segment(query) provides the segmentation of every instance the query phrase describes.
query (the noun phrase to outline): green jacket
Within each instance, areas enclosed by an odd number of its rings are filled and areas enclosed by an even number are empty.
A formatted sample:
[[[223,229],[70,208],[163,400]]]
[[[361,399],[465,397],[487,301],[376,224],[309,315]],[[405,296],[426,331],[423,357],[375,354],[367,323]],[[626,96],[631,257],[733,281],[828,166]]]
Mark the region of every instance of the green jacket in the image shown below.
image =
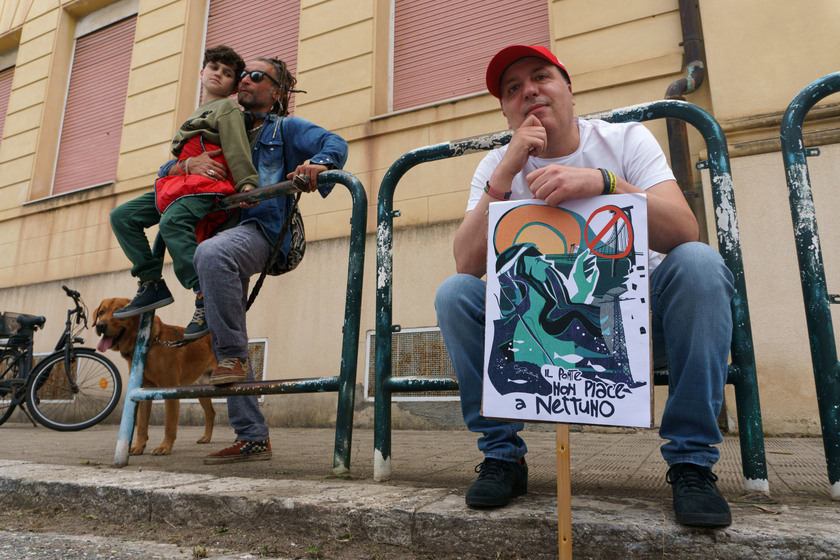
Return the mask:
[[[255,188],[259,185],[257,172],[253,164],[250,146],[244,123],[244,118],[237,103],[228,97],[211,101],[200,106],[181,126],[174,135],[171,150],[174,156],[178,157],[184,145],[190,138],[200,135],[208,142],[221,146],[224,157],[231,175],[230,181],[239,193],[249,184]]]

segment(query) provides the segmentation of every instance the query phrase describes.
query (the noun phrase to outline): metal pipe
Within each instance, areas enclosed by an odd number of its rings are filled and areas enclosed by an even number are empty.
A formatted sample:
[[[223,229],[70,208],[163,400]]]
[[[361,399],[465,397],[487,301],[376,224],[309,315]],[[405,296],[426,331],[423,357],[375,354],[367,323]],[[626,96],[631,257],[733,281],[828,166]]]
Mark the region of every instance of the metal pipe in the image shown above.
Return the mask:
[[[367,214],[367,199],[363,185],[354,175],[340,170],[331,170],[319,174],[318,182],[321,186],[337,183],[345,184],[352,197],[351,231],[342,344],[341,362],[338,376],[332,377],[243,383],[221,388],[208,386],[142,389],[144,370],[154,312],[142,314],[128,385],[115,457],[114,466],[127,466],[137,409],[137,402],[147,400],[232,396],[248,394],[277,394],[338,392],[333,470],[336,475],[349,472],[358,355]],[[219,208],[237,207],[240,202],[254,202],[298,192],[292,180],[229,196],[221,202]]]
[[[708,164],[717,219],[716,226],[719,250],[727,266],[733,274],[736,291],[732,301],[733,331],[729,377],[735,388],[745,490],[769,493],[769,487],[762,427],[755,360],[738,224],[727,144],[722,128],[710,114],[698,106],[677,100],[657,102],[619,109],[605,113],[597,117],[612,122],[644,121],[657,118],[675,117],[693,125],[705,138],[708,152]]]
[[[816,219],[816,214],[806,158],[806,152],[802,137],[802,126],[806,113],[821,99],[840,90],[840,72],[825,76],[808,85],[792,100],[784,114],[780,130],[780,138],[788,188],[806,317],[824,446],[832,498],[840,501],[840,372],[830,308],[831,298],[828,293]]]
[[[684,59],[686,66],[686,75],[670,84],[666,91],[665,100],[685,100],[685,94],[695,92],[703,82],[705,74],[705,65],[703,59],[702,45],[696,8],[694,0],[679,0],[679,7],[683,39]],[[666,121],[671,167],[692,211],[697,214],[695,202],[697,195],[694,189],[694,182],[685,121],[669,118]]]
[[[146,357],[149,344],[154,316],[154,311],[141,314],[139,325],[136,344],[129,375],[121,421],[115,453],[114,467],[122,467],[127,466],[137,412],[137,402],[131,399],[131,394],[135,391],[140,389],[144,379]]]
[[[237,208],[240,202],[254,203],[276,197],[301,192],[301,190],[294,185],[292,180],[289,180],[249,191],[230,195],[221,200],[214,208],[214,210],[222,210],[226,209]]]
[[[733,329],[732,356],[728,382],[735,385],[745,489],[769,492],[752,337],[728,153],[725,135],[716,120],[700,107],[681,101],[659,101],[597,114],[586,115],[581,118],[599,118],[613,122],[643,121],[671,117],[686,121],[693,125],[705,139],[709,157],[709,167],[715,206],[718,211],[717,231],[720,251],[735,279],[736,293],[732,304],[734,325]],[[398,183],[407,171],[419,164],[495,148],[508,143],[512,135],[511,130],[498,133],[424,147],[406,153],[391,165],[380,184],[378,199],[375,370],[374,481],[384,481],[391,476],[391,393],[402,392],[454,389],[458,382],[451,379],[409,377],[396,379],[392,377],[392,333],[400,329],[392,323],[393,247],[393,218],[400,214],[393,210],[394,192]]]
[[[291,394],[322,392],[336,392],[339,387],[338,377],[320,377],[312,378],[244,382],[222,387],[208,385],[200,386],[186,386],[155,388],[138,388],[131,390],[127,397],[136,402],[172,399],[182,399],[212,398],[244,395]]]

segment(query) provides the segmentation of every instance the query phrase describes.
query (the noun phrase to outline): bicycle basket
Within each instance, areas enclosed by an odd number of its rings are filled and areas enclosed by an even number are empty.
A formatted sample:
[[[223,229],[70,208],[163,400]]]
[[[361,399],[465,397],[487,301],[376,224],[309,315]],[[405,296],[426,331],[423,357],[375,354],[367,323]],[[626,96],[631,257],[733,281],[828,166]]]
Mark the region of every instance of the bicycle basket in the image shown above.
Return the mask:
[[[32,315],[10,312],[3,312],[0,316],[0,344],[14,346],[24,343],[28,340],[28,337],[22,337],[26,340],[21,340],[21,336],[16,336],[19,332],[21,328],[18,318],[23,317],[36,317]]]

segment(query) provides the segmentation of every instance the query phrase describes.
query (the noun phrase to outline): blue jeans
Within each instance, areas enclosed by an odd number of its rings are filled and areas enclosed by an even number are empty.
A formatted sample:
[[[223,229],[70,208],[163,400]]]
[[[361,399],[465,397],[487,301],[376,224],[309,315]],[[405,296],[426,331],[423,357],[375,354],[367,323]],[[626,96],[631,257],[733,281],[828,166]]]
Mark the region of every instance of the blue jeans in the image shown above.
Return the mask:
[[[734,293],[733,277],[717,251],[702,243],[686,243],[675,248],[651,274],[650,295],[652,338],[655,366],[669,366],[669,397],[661,420],[660,435],[666,441],[660,450],[668,465],[687,462],[712,467],[719,458],[719,450],[714,446],[723,440],[716,421],[722,405],[724,387],[728,371],[728,357],[732,333],[731,299]],[[468,274],[457,274],[447,279],[438,290],[435,303],[439,325],[460,386],[462,412],[467,426],[471,431],[484,434],[478,439],[478,447],[485,457],[516,461],[525,455],[527,448],[517,433],[525,426],[521,423],[485,419],[480,413],[483,372],[486,287],[484,281]]]
[[[246,308],[250,276],[260,272],[268,258],[272,247],[257,225],[252,222],[228,229],[201,243],[195,253],[194,262],[204,294],[206,320],[211,334],[214,353],[217,359],[232,358],[248,359],[248,338],[246,326]],[[262,441],[268,437],[268,427],[259,408],[257,395],[227,397],[229,421],[237,436],[238,441]],[[247,380],[253,380],[253,375],[249,374]]]

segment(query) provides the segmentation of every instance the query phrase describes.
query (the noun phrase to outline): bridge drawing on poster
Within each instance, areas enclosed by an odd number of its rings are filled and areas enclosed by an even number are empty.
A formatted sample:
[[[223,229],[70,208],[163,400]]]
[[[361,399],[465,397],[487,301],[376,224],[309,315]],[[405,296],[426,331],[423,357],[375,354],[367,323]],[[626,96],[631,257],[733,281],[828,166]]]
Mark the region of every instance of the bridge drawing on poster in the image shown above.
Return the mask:
[[[561,207],[551,207],[538,200],[491,203],[489,211],[487,295],[482,415],[487,417],[514,420],[642,427],[651,426],[652,394],[649,312],[649,284],[646,197],[641,194],[623,194],[562,203]]]

